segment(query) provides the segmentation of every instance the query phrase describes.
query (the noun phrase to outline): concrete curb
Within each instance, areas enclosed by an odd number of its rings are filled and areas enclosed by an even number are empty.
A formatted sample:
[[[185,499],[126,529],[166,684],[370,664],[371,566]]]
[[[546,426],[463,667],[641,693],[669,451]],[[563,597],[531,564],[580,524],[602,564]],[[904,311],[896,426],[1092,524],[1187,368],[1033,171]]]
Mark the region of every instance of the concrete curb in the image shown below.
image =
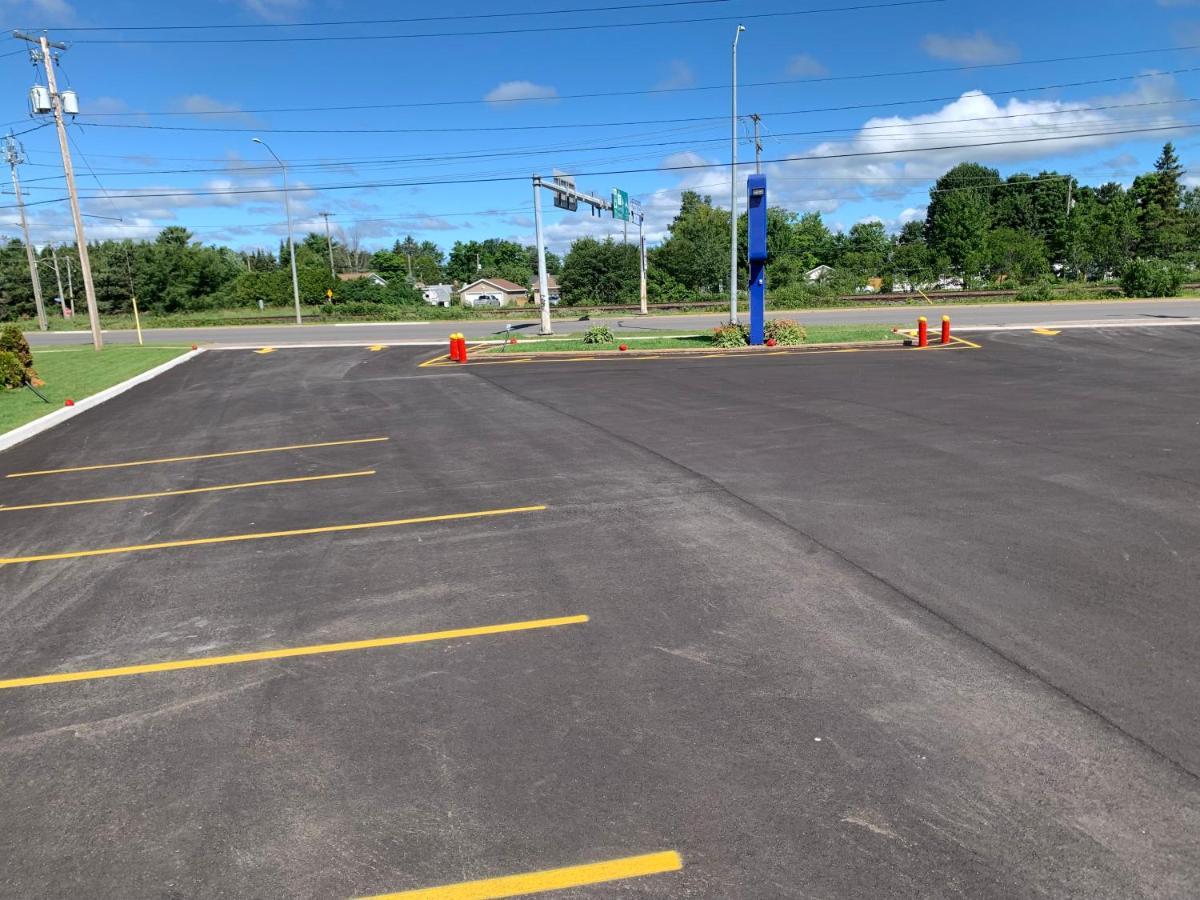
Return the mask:
[[[88,397],[78,401],[71,407],[64,407],[0,435],[0,452],[9,449],[127,391],[136,386],[152,379],[204,352],[204,348],[187,352],[169,361]]]

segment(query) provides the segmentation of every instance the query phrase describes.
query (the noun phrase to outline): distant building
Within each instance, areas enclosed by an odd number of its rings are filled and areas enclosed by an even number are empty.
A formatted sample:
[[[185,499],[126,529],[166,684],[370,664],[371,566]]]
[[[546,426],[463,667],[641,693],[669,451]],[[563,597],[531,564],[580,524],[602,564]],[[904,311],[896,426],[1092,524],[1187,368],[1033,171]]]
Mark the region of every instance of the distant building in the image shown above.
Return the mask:
[[[561,292],[556,278],[552,275],[548,275],[548,292],[551,305],[557,305],[561,299]],[[535,278],[531,284],[532,304],[541,306],[540,285],[539,279]]]
[[[425,286],[422,290],[422,295],[425,302],[433,306],[442,307],[450,307],[453,290],[453,286],[448,284],[440,284],[438,285]]]
[[[822,264],[808,271],[805,276],[808,281],[813,282],[819,281],[827,277],[833,273],[833,268],[827,265]]]
[[[381,287],[387,286],[387,281],[381,276],[373,272],[345,272],[337,274],[337,278],[341,281],[347,282],[368,279],[372,284]]]
[[[486,278],[477,280],[459,290],[463,306],[468,307],[525,306],[528,302],[528,293],[523,286],[501,278]]]

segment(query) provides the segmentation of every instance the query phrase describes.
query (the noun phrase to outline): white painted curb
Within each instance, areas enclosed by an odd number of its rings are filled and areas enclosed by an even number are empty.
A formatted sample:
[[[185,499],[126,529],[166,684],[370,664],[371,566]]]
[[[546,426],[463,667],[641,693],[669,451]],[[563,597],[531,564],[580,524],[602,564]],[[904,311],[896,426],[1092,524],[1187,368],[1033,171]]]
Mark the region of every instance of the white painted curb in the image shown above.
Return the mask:
[[[1130,329],[1164,327],[1193,327],[1200,326],[1200,318],[1167,321],[1155,320],[1151,321],[1131,320],[1109,321],[1074,321],[995,325],[970,325],[954,326],[953,333],[972,333],[993,332],[1028,331],[1035,329],[1058,330],[1085,329],[1097,330],[1114,329]]]
[[[185,353],[167,362],[102,391],[76,402],[74,406],[64,407],[6,433],[0,435],[0,451],[6,450],[56,426],[65,421],[164,373],[204,352],[204,349],[196,349]]]

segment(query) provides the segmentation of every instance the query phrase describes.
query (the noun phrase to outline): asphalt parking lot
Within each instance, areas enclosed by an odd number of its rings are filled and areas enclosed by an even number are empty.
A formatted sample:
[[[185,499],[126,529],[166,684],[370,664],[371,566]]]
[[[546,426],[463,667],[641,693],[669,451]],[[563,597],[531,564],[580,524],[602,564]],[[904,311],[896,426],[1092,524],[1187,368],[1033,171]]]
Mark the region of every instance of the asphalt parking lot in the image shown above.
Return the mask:
[[[446,886],[424,897],[466,896],[462,883],[497,878],[470,897],[556,888],[573,897],[1193,897],[1200,893],[1200,619],[1195,615],[1200,517],[1200,328],[974,336],[981,349],[417,368],[429,351],[355,348],[209,352],[0,456],[0,856],[4,897],[357,897]]]

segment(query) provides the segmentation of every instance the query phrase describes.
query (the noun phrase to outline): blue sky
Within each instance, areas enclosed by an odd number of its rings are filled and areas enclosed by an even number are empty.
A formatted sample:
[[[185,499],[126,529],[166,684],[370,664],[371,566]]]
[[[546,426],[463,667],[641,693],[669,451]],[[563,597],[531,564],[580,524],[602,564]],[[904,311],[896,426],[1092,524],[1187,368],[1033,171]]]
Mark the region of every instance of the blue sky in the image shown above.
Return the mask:
[[[646,203],[651,241],[665,232],[684,188],[697,188],[728,204],[729,169],[671,169],[729,161],[729,46],[739,19],[748,25],[740,43],[740,111],[762,113],[773,201],[800,210],[819,209],[835,227],[877,217],[891,228],[922,213],[931,179],[964,158],[996,165],[1003,173],[1058,168],[1091,183],[1132,180],[1169,137],[1200,174],[1200,143],[1189,129],[1062,140],[1064,136],[1200,123],[1200,80],[1199,44],[1200,0],[1061,0],[1057,2],[960,0],[871,10],[775,15],[888,0],[731,0],[664,6],[653,0],[631,9],[539,15],[537,11],[633,5],[632,0],[447,0],[436,5],[365,0],[240,0],[163,4],[117,0],[0,0],[0,22],[6,29],[46,27],[72,47],[61,57],[60,86],[77,90],[83,112],[70,130],[90,237],[149,237],[168,224],[186,225],[202,240],[271,247],[285,231],[277,168],[251,137],[259,135],[292,165],[293,207],[300,230],[324,227],[316,212],[327,210],[343,236],[374,249],[408,233],[443,244],[491,235],[532,242],[532,173],[560,169],[581,173],[636,169],[637,173],[580,175],[580,186],[605,194],[618,185]],[[45,128],[21,136],[30,162],[21,170],[30,204],[64,196],[55,131]],[[30,128],[25,95],[38,75],[12,39],[0,60],[5,130]],[[549,239],[558,250],[581,234],[619,234],[617,222],[554,210],[545,197]],[[65,202],[30,206],[35,243],[72,239]],[[662,26],[473,36],[465,32],[681,19],[713,20]],[[528,11],[523,16],[347,26],[277,27],[298,22],[490,15]],[[256,28],[90,31],[87,26],[244,25]],[[960,150],[918,151],[940,145],[1021,140],[1033,137],[1058,140]],[[1040,60],[1153,49],[1160,52],[1053,63]],[[329,37],[358,39],[222,43],[164,42]],[[12,209],[0,209],[0,233],[16,234]],[[377,186],[396,181],[444,181],[447,185]],[[901,151],[884,156],[853,155],[876,150]]]

